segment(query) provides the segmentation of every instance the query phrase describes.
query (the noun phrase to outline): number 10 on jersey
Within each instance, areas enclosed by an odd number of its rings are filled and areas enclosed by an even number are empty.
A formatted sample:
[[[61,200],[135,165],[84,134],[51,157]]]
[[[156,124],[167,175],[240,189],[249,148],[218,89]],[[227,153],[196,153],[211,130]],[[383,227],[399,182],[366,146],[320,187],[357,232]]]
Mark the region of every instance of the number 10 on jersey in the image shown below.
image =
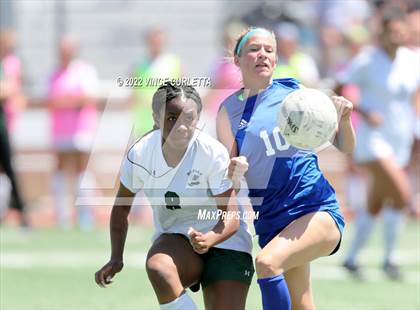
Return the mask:
[[[290,144],[286,142],[284,138],[281,136],[280,131],[278,127],[275,127],[272,133],[274,138],[275,144],[276,149],[279,151],[284,151],[290,148]],[[262,138],[266,148],[266,155],[269,156],[275,155],[276,152],[270,140],[270,137],[267,131],[268,130],[263,130],[261,131],[260,132],[260,138]]]

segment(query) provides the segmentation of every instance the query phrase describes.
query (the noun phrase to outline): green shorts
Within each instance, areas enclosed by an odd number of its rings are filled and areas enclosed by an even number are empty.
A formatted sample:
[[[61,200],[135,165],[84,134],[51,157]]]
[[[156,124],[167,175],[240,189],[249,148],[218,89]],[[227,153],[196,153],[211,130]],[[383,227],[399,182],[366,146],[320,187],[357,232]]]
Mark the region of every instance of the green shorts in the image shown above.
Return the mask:
[[[226,249],[212,247],[207,253],[200,255],[204,262],[204,266],[200,282],[203,288],[204,288],[218,281],[229,280],[235,280],[243,282],[250,286],[254,272],[252,256],[249,253]]]

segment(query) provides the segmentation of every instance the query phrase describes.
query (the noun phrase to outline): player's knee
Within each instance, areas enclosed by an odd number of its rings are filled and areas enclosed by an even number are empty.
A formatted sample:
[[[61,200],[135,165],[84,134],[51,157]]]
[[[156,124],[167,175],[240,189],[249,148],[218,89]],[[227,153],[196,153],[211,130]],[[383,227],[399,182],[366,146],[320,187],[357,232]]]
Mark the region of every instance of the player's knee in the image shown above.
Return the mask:
[[[261,253],[256,257],[255,261],[256,271],[259,279],[260,278],[264,278],[276,275],[283,273],[283,270],[281,266],[281,261],[282,261],[279,257],[274,258],[272,254]]]
[[[159,255],[155,255],[147,259],[146,264],[146,269],[149,279],[153,285],[160,286],[166,286],[177,273],[176,266],[167,259]]]

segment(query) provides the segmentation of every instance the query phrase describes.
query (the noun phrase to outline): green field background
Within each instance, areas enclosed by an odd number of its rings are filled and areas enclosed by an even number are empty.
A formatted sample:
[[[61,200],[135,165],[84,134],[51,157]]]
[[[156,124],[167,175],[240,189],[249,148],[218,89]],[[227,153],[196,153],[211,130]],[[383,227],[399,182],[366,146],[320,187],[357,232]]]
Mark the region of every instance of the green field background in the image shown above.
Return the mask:
[[[109,256],[109,242],[108,231],[104,229],[90,232],[53,230],[39,230],[25,231],[9,228],[0,228],[0,310],[25,309],[72,309],[159,309],[151,286],[148,281],[144,266],[144,262],[153,229],[131,226],[126,246],[125,266],[122,272],[116,276],[114,283],[105,289],[98,288],[94,281],[94,272],[106,262]],[[382,245],[380,224],[361,255],[367,278],[364,282],[355,281],[348,276],[340,266],[343,256],[343,250],[347,249],[352,230],[351,224],[347,229],[342,249],[337,255],[320,259],[312,264],[313,285],[317,309],[334,310],[346,309],[381,310],[420,310],[420,223],[412,221],[407,223],[398,247],[398,256],[402,264],[405,277],[403,282],[392,282],[385,278],[381,271]],[[259,289],[254,278],[247,301],[247,309],[261,309]],[[204,309],[201,293],[192,294],[200,309]],[[255,253],[259,250],[255,244]]]

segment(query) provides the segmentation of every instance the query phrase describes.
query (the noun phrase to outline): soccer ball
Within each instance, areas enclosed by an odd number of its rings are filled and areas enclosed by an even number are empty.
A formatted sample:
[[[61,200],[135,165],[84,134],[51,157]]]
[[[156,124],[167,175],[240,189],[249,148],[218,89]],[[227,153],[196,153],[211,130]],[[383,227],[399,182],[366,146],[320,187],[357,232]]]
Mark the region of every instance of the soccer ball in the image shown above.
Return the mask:
[[[328,142],[337,131],[338,122],[336,109],[331,99],[325,94],[319,90],[307,88],[303,88],[292,92],[285,98],[280,106],[277,119],[280,132],[288,143],[300,149],[313,150]]]

